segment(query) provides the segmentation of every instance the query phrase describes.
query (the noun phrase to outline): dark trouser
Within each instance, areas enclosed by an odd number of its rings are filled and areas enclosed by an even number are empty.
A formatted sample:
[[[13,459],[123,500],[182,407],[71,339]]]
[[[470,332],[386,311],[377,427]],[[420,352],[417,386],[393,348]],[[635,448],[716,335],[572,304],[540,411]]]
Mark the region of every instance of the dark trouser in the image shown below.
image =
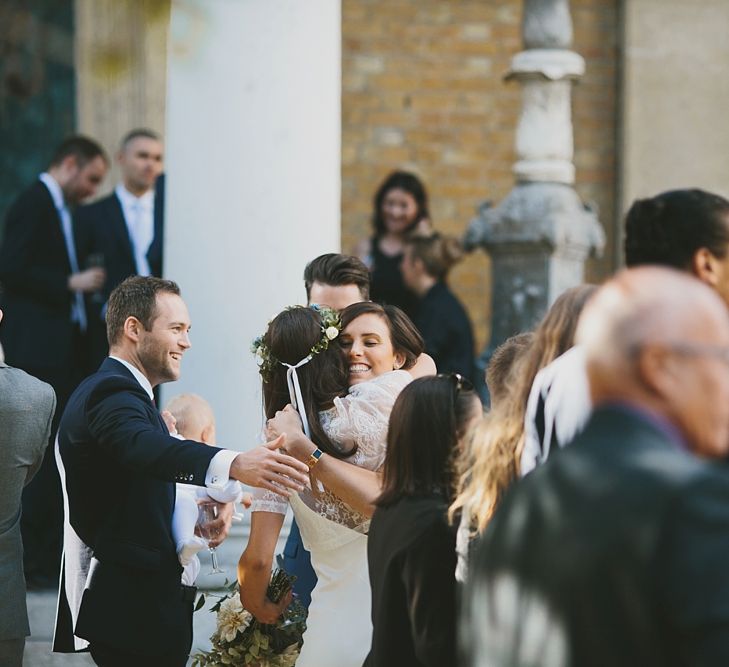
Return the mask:
[[[92,642],[89,647],[91,655],[95,663],[100,667],[185,667],[189,656],[192,643],[192,621],[193,605],[197,592],[197,587],[181,585],[182,600],[188,605],[188,620],[185,627],[180,628],[179,636],[181,647],[178,652],[154,656],[141,656],[137,654],[129,653],[116,647],[97,642]]]
[[[95,643],[90,645],[90,652],[95,664],[102,667],[185,667],[188,657],[188,653],[181,655],[165,655],[150,657],[146,657],[120,651],[119,649],[102,644]]]
[[[51,385],[56,393],[57,405],[53,419],[50,441],[40,468],[34,478],[23,490],[22,501],[21,530],[24,548],[24,567],[26,579],[30,588],[54,588],[58,585],[61,554],[62,550],[63,504],[61,485],[54,454],[54,443],[57,430],[64,408],[71,394],[82,379],[86,368],[84,342],[80,332],[75,332],[71,361],[67,367],[43,368],[22,367],[26,372]],[[8,359],[7,363],[12,365],[12,360]]]
[[[0,665],[3,667],[22,667],[23,657],[25,642],[25,637],[17,639],[0,640]]]

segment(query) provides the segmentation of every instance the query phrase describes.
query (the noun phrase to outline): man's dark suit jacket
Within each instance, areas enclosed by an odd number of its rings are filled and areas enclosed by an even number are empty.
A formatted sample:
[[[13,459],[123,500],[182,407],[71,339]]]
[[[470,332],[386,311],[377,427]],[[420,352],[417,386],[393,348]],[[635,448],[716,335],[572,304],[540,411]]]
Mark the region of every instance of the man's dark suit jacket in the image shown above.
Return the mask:
[[[729,475],[723,465],[701,461],[685,450],[659,423],[632,409],[614,406],[597,409],[582,435],[511,489],[489,525],[472,563],[468,597],[471,665],[563,665],[599,667],[729,665]],[[525,658],[529,646],[533,651],[531,663]]]
[[[0,339],[8,363],[46,379],[57,369],[64,369],[72,362],[72,338],[71,305],[72,293],[68,290],[67,281],[71,271],[60,219],[49,191],[41,181],[37,181],[21,194],[10,207],[6,219],[3,242],[0,246],[0,308],[5,311],[6,320],[0,328]]]
[[[419,302],[414,321],[424,339],[426,353],[432,357],[439,373],[459,373],[473,381],[475,377],[474,356],[474,341],[471,324],[465,309],[445,283],[441,281],[435,284]]]
[[[113,359],[105,360],[98,372],[82,382],[69,400],[59,428],[58,449],[65,473],[68,518],[73,531],[95,556],[78,613],[75,634],[89,641],[148,656],[185,653],[190,648],[192,601],[184,597],[181,585],[181,572],[171,531],[176,480],[204,486],[207,467],[219,449],[171,437],[151,400],[127,368]],[[74,651],[65,585],[61,586],[54,651]],[[79,565],[68,560],[76,558],[65,543],[65,574]]]
[[[107,301],[112,290],[128,277],[137,273],[133,249],[121,203],[116,194],[112,194],[96,202],[79,208],[75,215],[80,265],[85,266],[91,254],[102,254],[107,277],[99,298],[87,298],[87,307],[90,313],[89,333],[92,340],[93,352],[93,359],[98,366],[106,355],[108,350],[105,325],[101,311],[102,305]],[[162,276],[163,225],[163,213],[164,191],[162,185],[155,195],[154,214],[154,237],[147,254],[152,276]]]

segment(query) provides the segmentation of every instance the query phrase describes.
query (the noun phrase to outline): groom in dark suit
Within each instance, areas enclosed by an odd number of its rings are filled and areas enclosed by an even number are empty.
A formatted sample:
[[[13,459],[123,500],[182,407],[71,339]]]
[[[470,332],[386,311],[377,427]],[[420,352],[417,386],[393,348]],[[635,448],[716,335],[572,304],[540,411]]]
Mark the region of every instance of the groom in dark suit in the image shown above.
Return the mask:
[[[5,310],[7,321],[0,330],[0,341],[4,348],[7,363],[51,385],[56,393],[58,406],[52,429],[54,434],[63,408],[74,388],[83,377],[86,364],[88,317],[83,297],[103,285],[105,275],[101,268],[86,269],[79,257],[72,221],[72,207],[94,194],[107,171],[107,158],[102,148],[93,140],[80,136],[73,136],[65,140],[56,150],[46,171],[14,201],[8,212],[0,252],[0,306]],[[25,572],[29,587],[54,588],[58,581],[62,519],[60,486],[50,446],[39,472],[23,493],[23,512],[21,524],[25,549]]]
[[[729,472],[724,465],[706,459],[724,459],[729,451],[729,313],[717,293],[694,278],[670,269],[648,267],[625,270],[599,290],[580,318],[577,337],[585,350],[590,387],[595,410],[581,436],[515,485],[494,514],[472,564],[464,622],[469,666],[562,666],[729,665]]]
[[[163,145],[158,134],[149,129],[139,128],[131,131],[123,138],[117,157],[121,180],[110,195],[77,210],[75,218],[79,243],[79,253],[83,260],[103,264],[106,271],[106,281],[97,295],[89,301],[90,319],[89,328],[92,347],[92,370],[96,369],[108,352],[103,308],[112,290],[130,275],[162,276],[163,221],[164,214]]]
[[[181,569],[170,529],[177,481],[216,488],[232,478],[253,486],[300,490],[307,479],[308,466],[278,452],[280,439],[242,454],[171,437],[152,400],[153,386],[179,378],[182,355],[190,348],[188,311],[175,283],[152,277],[133,277],[124,281],[110,296],[106,315],[110,354],[97,373],[84,380],[72,396],[60,424],[57,448],[66,504],[63,575],[53,650],[74,651],[88,645],[97,665],[184,666],[192,642],[192,607],[195,589],[181,584]]]

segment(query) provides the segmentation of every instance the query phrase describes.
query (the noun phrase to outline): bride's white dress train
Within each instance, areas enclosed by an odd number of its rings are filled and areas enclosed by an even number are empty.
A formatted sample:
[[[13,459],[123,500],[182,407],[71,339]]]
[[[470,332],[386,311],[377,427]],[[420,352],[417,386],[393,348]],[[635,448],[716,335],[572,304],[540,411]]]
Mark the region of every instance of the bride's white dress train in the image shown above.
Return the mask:
[[[308,489],[293,497],[290,501],[305,547],[311,552],[311,561],[318,578],[312,596],[302,650],[296,667],[361,667],[371,645],[371,596],[367,564],[367,535],[369,520],[322,487],[316,493]],[[380,376],[371,381],[354,385],[346,397],[335,399],[335,407],[320,414],[321,423],[331,440],[347,451],[355,441],[359,449],[348,461],[371,470],[379,470],[384,460],[389,416],[396,396],[412,378],[406,371],[394,371]],[[251,510],[285,513],[289,503],[285,498],[270,492],[256,490]]]

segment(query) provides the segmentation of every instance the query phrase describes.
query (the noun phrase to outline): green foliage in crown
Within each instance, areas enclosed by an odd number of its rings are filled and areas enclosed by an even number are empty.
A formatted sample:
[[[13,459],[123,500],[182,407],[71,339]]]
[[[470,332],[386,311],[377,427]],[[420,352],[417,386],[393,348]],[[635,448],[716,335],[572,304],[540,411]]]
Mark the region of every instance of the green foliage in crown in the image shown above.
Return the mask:
[[[310,308],[320,314],[322,337],[309,351],[309,355],[313,356],[327,349],[332,341],[338,337],[342,327],[340,315],[337,311],[326,306],[321,306],[313,303]],[[276,366],[281,363],[271,352],[264,340],[264,336],[257,336],[251,344],[251,351],[254,355],[259,368],[259,372],[265,382],[269,381]]]

